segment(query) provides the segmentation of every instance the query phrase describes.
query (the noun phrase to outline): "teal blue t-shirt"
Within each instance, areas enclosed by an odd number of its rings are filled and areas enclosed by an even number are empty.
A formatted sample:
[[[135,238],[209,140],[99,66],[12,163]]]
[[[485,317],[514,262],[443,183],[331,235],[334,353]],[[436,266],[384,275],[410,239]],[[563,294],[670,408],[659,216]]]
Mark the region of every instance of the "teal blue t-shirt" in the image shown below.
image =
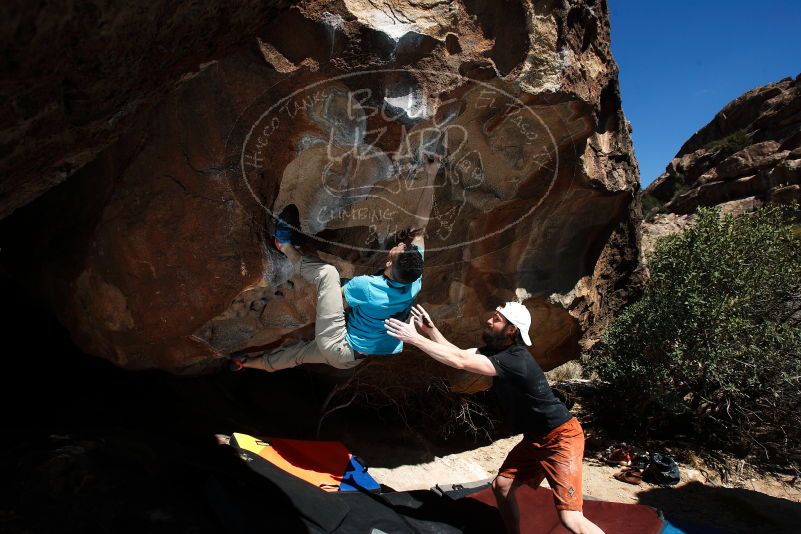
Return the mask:
[[[422,286],[422,277],[410,283],[397,282],[380,274],[359,276],[350,280],[343,286],[345,298],[351,309],[348,317],[346,339],[353,349],[364,354],[395,354],[402,351],[403,343],[387,334],[384,324],[385,320],[392,317],[406,321],[415,298]]]

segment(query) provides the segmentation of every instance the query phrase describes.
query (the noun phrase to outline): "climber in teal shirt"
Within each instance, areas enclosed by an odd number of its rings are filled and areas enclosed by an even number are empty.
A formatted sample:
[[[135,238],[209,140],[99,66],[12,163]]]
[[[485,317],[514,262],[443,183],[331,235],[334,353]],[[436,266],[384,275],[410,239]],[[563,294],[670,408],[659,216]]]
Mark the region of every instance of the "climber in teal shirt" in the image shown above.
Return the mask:
[[[396,354],[402,352],[403,344],[386,333],[383,322],[390,318],[406,320],[416,297],[422,287],[424,229],[420,228],[393,242],[388,252],[384,269],[374,275],[357,276],[342,286],[337,268],[314,256],[302,253],[295,241],[297,234],[293,229],[300,228],[298,208],[290,203],[279,215],[275,231],[275,246],[294,264],[298,264],[300,276],[317,287],[317,300],[314,339],[272,349],[254,357],[238,352],[231,356],[231,370],[250,368],[274,372],[304,364],[327,364],[344,370],[359,365],[366,356]],[[414,220],[428,224],[433,204],[434,180],[441,165],[441,155],[425,152],[421,167],[415,177],[421,191]]]
[[[404,347],[402,342],[388,335],[383,327],[384,320],[388,317],[406,320],[416,297],[422,286],[422,275],[409,283],[390,278],[394,274],[386,272],[370,276],[359,276],[352,279],[343,286],[343,294],[346,303],[350,308],[347,318],[347,331],[346,338],[350,346],[359,353],[367,355],[380,354],[384,355],[400,353]],[[411,245],[399,244],[400,250],[395,261],[398,262],[396,272],[414,272],[418,269],[422,269],[423,250],[422,245],[422,234],[413,240]],[[400,278],[396,273],[394,278]]]

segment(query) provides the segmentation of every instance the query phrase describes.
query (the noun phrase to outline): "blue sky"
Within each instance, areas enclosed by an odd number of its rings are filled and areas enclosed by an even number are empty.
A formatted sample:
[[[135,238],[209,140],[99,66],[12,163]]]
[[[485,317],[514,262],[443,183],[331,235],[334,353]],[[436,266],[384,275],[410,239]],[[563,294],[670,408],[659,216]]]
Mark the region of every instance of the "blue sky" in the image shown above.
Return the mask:
[[[613,53],[619,66],[623,109],[632,126],[635,152],[639,162],[643,188],[659,176],[684,142],[696,131],[708,123],[723,106],[749,89],[790,76],[794,77],[801,72],[801,0],[764,0],[760,2],[741,0],[656,1],[636,0],[609,0],[611,16]]]

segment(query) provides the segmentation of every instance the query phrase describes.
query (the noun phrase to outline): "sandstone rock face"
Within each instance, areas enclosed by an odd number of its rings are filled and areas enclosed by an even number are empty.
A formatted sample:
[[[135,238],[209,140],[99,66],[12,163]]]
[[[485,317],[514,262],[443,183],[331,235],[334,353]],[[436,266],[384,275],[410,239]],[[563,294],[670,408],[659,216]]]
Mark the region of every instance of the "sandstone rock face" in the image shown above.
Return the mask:
[[[0,89],[2,137],[2,160],[0,164],[0,219],[36,198],[96,158],[99,152],[112,144],[139,114],[147,112],[183,76],[191,76],[202,68],[204,63],[227,54],[251,41],[255,32],[291,2],[280,0],[244,0],[233,9],[228,2],[211,0],[198,5],[183,5],[163,0],[125,6],[109,2],[63,2],[57,6],[44,6],[13,0],[0,6],[0,43],[4,52],[0,67],[3,83]]]
[[[690,214],[700,206],[713,206],[728,203],[730,210],[741,211],[765,201],[787,201],[801,198],[801,175],[798,171],[801,155],[801,75],[793,79],[789,78],[754,89],[737,98],[721,110],[712,121],[690,138],[667,167],[665,172],[647,188],[645,195],[651,197],[651,204],[659,203],[664,206],[661,210],[669,213]],[[731,203],[742,204],[741,208],[734,208]]]
[[[84,92],[98,107],[86,104],[107,132],[87,122],[68,133],[42,121],[40,138],[19,136],[7,168],[22,160],[41,180],[13,174],[3,186],[4,213],[24,204],[56,182],[67,180],[2,222],[2,263],[6,270],[44,295],[81,348],[130,369],[155,368],[194,373],[215,366],[221,356],[236,350],[251,350],[311,335],[316,293],[268,243],[273,216],[289,202],[299,205],[305,238],[346,277],[373,272],[382,264],[387,236],[415,223],[414,210],[424,194],[419,179],[420,149],[438,150],[448,157],[433,187],[434,207],[427,230],[425,274],[420,301],[454,343],[475,346],[487,314],[504,300],[523,299],[533,315],[533,354],[546,369],[574,358],[593,343],[611,314],[622,304],[637,262],[636,218],[630,204],[639,179],[627,123],[621,111],[616,66],[610,53],[607,2],[536,3],[527,1],[383,2],[345,0],[337,2],[304,1],[291,8],[228,14],[245,36],[229,37],[227,47],[188,52],[180,61],[204,63],[182,71],[180,66],[160,69],[150,81],[132,79],[126,102],[97,97],[111,80],[86,74]],[[198,27],[176,24],[172,31],[197,37]],[[45,138],[59,145],[58,150],[34,152]],[[100,12],[103,20],[126,16],[109,6]],[[66,160],[78,171],[52,174]],[[103,140],[78,135],[82,131],[102,132]],[[149,98],[147,106],[132,105],[142,94]],[[108,116],[124,112],[124,120],[109,121]]]
[[[693,224],[694,215],[683,215],[668,213],[670,214],[657,214],[649,223],[643,223],[641,227],[642,235],[640,243],[641,247],[641,256],[643,264],[647,265],[649,257],[654,250],[658,240],[664,237],[684,231]]]

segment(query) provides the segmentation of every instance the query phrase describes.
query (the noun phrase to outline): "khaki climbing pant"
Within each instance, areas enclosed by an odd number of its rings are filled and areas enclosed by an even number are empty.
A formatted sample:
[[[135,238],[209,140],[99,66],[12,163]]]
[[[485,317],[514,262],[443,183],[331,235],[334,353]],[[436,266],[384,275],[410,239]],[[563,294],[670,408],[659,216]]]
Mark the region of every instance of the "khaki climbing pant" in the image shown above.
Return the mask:
[[[354,352],[346,340],[346,321],[344,311],[342,291],[339,273],[335,267],[311,256],[302,256],[300,263],[300,273],[303,278],[317,287],[317,300],[315,326],[315,339],[308,342],[302,342],[265,353],[261,356],[266,370],[276,371],[304,364],[327,364],[340,369],[352,368],[359,364],[361,360],[356,360]]]

